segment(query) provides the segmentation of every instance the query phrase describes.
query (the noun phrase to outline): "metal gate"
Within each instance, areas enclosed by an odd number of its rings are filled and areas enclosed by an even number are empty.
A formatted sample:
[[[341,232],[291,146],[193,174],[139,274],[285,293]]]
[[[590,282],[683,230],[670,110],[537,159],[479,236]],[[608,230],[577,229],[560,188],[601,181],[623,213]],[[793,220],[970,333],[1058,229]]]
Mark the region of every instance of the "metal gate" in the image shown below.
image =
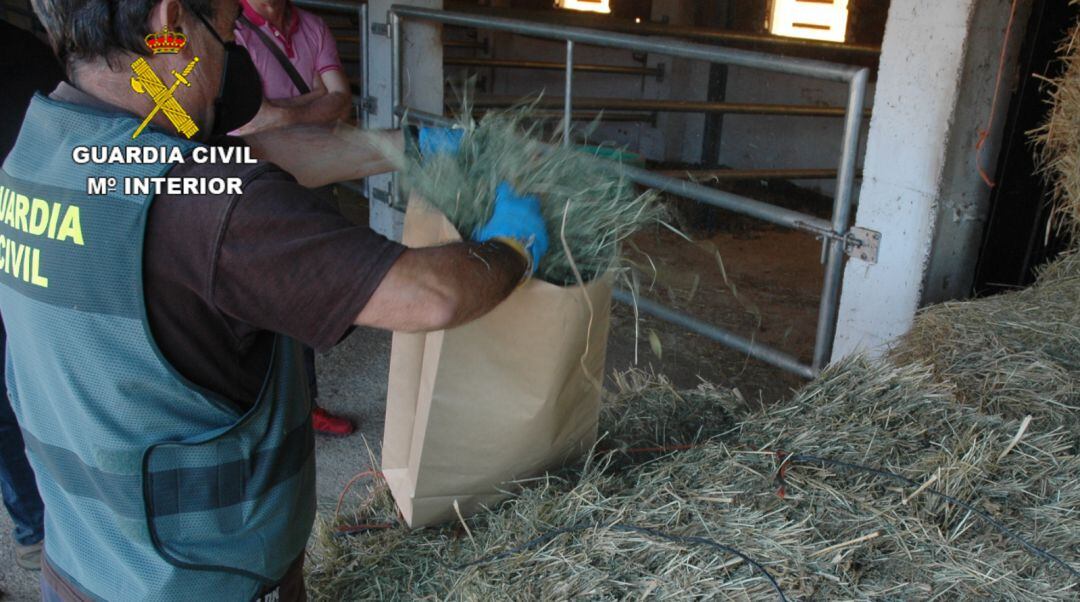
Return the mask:
[[[616,290],[615,299],[635,305],[639,310],[707,337],[770,364],[811,379],[828,364],[832,352],[846,255],[850,254],[873,262],[880,237],[876,232],[850,227],[856,162],[869,68],[845,65],[700,44],[665,38],[656,38],[516,19],[396,5],[390,9],[387,23],[368,23],[367,7],[332,1],[296,0],[298,5],[360,14],[361,46],[366,57],[367,35],[388,35],[391,39],[391,100],[396,126],[405,118],[418,123],[450,125],[448,118],[402,106],[402,19],[414,19],[563,41],[566,45],[565,70],[565,92],[563,102],[564,141],[568,143],[573,104],[574,62],[575,44],[609,47],[804,76],[848,84],[841,155],[831,218],[825,219],[627,165],[628,176],[636,183],[674,195],[810,234],[823,241],[825,272],[812,364],[806,365],[788,353],[740,336],[649,299],[636,298],[628,291]],[[358,102],[366,97],[366,78],[361,74],[363,89]]]

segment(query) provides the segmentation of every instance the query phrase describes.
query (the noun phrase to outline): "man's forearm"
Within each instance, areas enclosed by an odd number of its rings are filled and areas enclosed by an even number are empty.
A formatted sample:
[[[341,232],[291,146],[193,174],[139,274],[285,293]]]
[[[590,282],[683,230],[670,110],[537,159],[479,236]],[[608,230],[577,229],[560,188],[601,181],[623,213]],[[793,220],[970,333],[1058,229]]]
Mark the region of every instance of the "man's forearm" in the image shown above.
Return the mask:
[[[322,126],[296,126],[256,133],[243,138],[252,147],[254,157],[274,163],[294,176],[303,185],[312,188],[392,171],[397,168],[387,154],[403,151],[404,141],[401,130],[363,130],[340,122],[336,127]]]
[[[328,124],[347,117],[351,101],[347,94],[339,92],[318,94],[314,93],[291,99],[268,101],[283,110],[283,125],[299,125]]]
[[[524,276],[528,263],[520,254],[501,242],[485,243],[459,243],[438,247],[409,249],[395,262],[355,322],[360,325],[405,332],[441,330],[465,324],[489,312],[513,292]]]

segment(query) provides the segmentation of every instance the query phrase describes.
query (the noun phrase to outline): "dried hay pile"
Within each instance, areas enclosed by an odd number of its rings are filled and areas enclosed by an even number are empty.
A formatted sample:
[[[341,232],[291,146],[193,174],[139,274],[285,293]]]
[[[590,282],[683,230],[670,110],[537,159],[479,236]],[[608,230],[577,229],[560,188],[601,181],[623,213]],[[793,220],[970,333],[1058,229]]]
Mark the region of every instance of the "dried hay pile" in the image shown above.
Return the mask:
[[[1038,282],[1028,289],[971,302],[951,302],[931,307],[919,315],[913,328],[893,354],[900,363],[922,360],[929,363],[938,377],[954,384],[958,399],[989,413],[1017,419],[1030,414],[1041,424],[1067,427],[1076,437],[1080,430],[1080,348],[1080,252],[1075,252],[1045,267]]]
[[[857,359],[835,366],[788,402],[731,420],[743,405],[732,391],[706,387],[678,393],[661,381],[630,375],[606,408],[602,428],[611,432],[588,466],[540,480],[503,506],[459,524],[414,532],[398,527],[348,536],[334,534],[337,525],[393,521],[393,503],[381,486],[352,515],[322,524],[310,561],[309,582],[314,599],[424,598],[453,599],[683,598],[782,599],[871,599],[1076,600],[1080,581],[1080,458],[1077,454],[1076,391],[1064,384],[1080,382],[1080,314],[1063,308],[1080,298],[1080,256],[1073,255],[1052,266],[1033,290],[941,309],[954,332],[987,331],[969,344],[963,334],[935,342],[923,332],[908,342],[908,354],[931,358],[931,365]],[[696,440],[698,446],[657,455],[657,444],[679,449]],[[924,315],[920,330],[934,329],[934,312]],[[1036,367],[1053,365],[1053,376],[1040,379]]]
[[[1049,115],[1043,125],[1035,130],[1032,137],[1039,151],[1037,156],[1041,170],[1053,189],[1054,202],[1052,224],[1072,236],[1073,240],[1080,242],[1080,23],[1077,23],[1061,46],[1059,53],[1065,65],[1064,73],[1057,79],[1050,82],[1050,100],[1052,105]],[[1070,4],[1077,4],[1079,0],[1071,0]]]

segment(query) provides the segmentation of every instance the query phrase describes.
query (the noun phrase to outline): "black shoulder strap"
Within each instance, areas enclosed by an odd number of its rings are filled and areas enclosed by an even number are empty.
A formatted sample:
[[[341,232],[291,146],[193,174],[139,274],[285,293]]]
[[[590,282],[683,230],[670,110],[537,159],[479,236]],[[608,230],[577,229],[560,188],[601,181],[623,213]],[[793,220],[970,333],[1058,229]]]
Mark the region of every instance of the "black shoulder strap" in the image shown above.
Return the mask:
[[[271,52],[288,75],[296,87],[299,91],[301,95],[310,93],[311,90],[294,66],[278,45],[257,26],[247,19],[245,15],[239,14],[238,20],[253,31],[259,37],[262,42]]]

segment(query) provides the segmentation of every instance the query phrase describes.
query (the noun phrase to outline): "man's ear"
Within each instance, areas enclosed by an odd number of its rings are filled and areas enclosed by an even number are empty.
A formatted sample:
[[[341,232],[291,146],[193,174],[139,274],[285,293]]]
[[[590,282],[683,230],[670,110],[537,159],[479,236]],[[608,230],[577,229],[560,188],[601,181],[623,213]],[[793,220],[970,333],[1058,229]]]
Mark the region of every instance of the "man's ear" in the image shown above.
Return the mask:
[[[151,30],[146,33],[159,32],[166,26],[171,30],[176,31],[182,30],[181,23],[181,17],[184,8],[182,4],[181,0],[161,0],[151,11],[149,17],[149,23]]]

